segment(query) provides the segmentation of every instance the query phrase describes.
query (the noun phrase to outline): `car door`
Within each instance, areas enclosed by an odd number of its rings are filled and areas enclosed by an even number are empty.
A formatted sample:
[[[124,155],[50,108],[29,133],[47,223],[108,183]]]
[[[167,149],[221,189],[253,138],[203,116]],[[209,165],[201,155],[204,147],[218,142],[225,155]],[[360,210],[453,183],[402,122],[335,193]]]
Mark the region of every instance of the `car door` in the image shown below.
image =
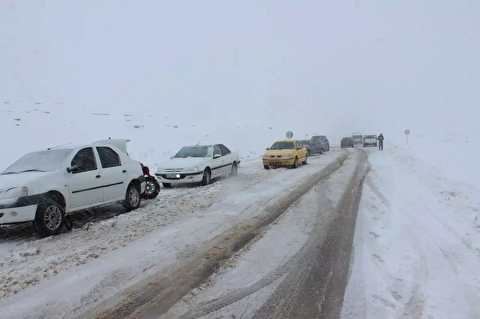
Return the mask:
[[[302,143],[299,141],[297,141],[296,144],[297,150],[297,154],[299,161],[299,162],[303,162],[306,156],[307,156],[307,152],[306,147],[304,147]]]
[[[70,208],[73,209],[102,202],[104,197],[103,190],[103,182],[100,170],[97,163],[97,159],[93,147],[85,147],[77,152],[71,160],[69,171],[66,176],[67,184],[69,190],[70,204]]]
[[[231,172],[232,165],[234,160],[234,157],[232,153],[225,145],[221,144],[219,144],[220,149],[224,158],[224,174],[230,174]]]
[[[110,201],[119,200],[125,197],[125,193],[128,174],[126,167],[122,163],[120,155],[113,149],[107,146],[98,146],[96,147],[102,168],[102,173],[104,193],[104,201]]]
[[[224,158],[220,148],[219,145],[214,145],[213,150],[213,161],[212,176],[217,177],[223,175],[225,171],[225,166],[224,168],[225,162],[225,158]]]

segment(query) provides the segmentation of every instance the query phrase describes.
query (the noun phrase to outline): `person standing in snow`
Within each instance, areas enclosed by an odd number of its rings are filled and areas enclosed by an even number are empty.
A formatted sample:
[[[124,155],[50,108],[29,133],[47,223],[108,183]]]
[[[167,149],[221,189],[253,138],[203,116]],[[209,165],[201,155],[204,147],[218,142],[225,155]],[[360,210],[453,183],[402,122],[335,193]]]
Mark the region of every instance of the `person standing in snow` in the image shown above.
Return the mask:
[[[380,151],[383,151],[383,145],[384,137],[382,133],[380,133],[380,134],[377,138],[377,139],[379,142],[378,146]]]

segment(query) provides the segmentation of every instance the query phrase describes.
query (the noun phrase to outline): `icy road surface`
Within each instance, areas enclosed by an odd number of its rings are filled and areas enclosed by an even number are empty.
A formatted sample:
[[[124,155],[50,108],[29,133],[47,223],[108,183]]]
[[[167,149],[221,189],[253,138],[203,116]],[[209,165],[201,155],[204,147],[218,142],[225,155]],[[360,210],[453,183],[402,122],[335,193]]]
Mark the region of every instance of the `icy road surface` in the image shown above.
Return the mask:
[[[2,316],[9,318],[70,318],[91,308],[164,269],[176,266],[176,262],[186,259],[196,254],[204,243],[245,220],[252,219],[269,203],[289,193],[293,186],[302,184],[305,179],[346,155],[342,150],[333,150],[325,155],[310,158],[310,164],[295,169],[264,170],[259,161],[247,164],[239,170],[238,177],[219,181],[206,187],[163,189],[157,199],[145,203],[143,208],[133,212],[119,215],[89,224],[78,223],[81,227],[54,237],[39,240],[29,234],[28,228],[3,233],[0,251],[1,300]]]

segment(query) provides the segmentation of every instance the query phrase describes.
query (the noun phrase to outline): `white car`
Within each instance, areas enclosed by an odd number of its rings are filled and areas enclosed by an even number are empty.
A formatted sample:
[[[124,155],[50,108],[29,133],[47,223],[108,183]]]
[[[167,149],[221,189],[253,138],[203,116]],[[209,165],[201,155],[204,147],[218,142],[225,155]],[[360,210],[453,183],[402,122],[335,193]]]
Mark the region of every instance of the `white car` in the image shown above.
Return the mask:
[[[52,148],[27,154],[18,160],[0,174],[0,224],[7,224],[33,221],[35,230],[43,237],[57,234],[60,230],[64,223],[66,214],[81,210],[114,203],[121,202],[128,211],[140,207],[141,195],[145,190],[145,180],[140,162],[130,159],[126,149],[126,143],[130,140],[108,139],[81,146]]]
[[[363,147],[372,146],[377,146],[377,135],[365,135],[363,139]]]
[[[222,176],[229,175],[236,176],[240,162],[239,155],[235,152],[231,152],[227,147],[222,144],[213,144],[211,145],[200,145],[183,147],[179,152],[168,161],[160,165],[157,169],[155,175],[162,183],[164,187],[170,187],[173,185],[195,183],[200,183],[203,185],[209,185],[212,179]]]

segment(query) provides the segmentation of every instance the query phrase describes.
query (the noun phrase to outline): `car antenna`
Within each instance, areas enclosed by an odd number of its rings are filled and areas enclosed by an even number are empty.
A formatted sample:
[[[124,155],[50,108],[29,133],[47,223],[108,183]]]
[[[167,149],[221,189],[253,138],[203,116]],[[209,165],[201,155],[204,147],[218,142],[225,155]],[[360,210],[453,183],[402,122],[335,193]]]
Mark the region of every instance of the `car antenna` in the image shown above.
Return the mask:
[[[68,143],[67,143],[60,145],[47,148],[47,150],[51,150],[51,149],[60,147],[65,146],[71,144],[71,142],[70,142]]]
[[[195,145],[198,146],[200,142],[200,141]]]

